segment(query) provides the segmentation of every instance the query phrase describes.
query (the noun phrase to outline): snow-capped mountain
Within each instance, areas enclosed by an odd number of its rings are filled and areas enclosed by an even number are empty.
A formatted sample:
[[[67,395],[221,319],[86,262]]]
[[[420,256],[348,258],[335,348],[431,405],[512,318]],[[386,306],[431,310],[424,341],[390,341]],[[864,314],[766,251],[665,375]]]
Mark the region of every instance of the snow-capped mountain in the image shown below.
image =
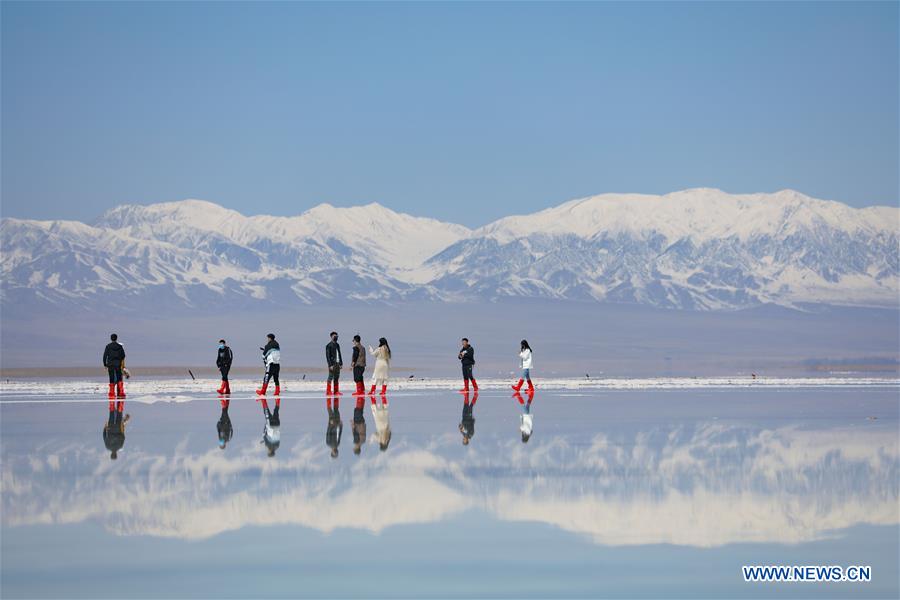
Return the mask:
[[[718,190],[696,189],[664,195],[607,194],[573,201],[529,215],[507,217],[473,231],[459,225],[398,213],[377,204],[343,209],[323,204],[294,217],[246,216],[209,202],[195,200],[113,208],[91,225],[76,222],[3,219],[0,225],[2,300],[6,308],[42,303],[161,311],[165,308],[309,304],[337,298],[364,301],[426,299],[457,301],[521,296],[638,303],[692,309],[732,309],[766,303],[793,305],[804,302],[896,307],[898,302],[900,211],[891,207],[853,208],[837,202],[817,200],[789,190],[771,194],[731,195]]]

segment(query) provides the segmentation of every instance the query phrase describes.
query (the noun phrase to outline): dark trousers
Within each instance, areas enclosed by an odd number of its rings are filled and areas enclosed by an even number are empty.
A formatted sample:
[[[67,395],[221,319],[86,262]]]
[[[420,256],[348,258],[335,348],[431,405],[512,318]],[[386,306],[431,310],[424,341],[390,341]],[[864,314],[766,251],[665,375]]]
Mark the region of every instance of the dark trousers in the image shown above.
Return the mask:
[[[469,380],[474,379],[473,372],[473,366],[475,366],[471,364],[467,364],[463,363],[462,368],[463,380]]]
[[[338,381],[340,376],[340,372],[341,370],[339,365],[335,365],[328,368],[328,381]]]
[[[354,366],[353,369],[353,378],[354,382],[364,382],[364,376],[365,366]]]
[[[108,366],[109,384],[116,384],[122,381],[123,379],[122,371],[121,366],[116,367]]]
[[[264,384],[268,384],[270,377],[273,382],[275,386],[280,386],[279,378],[280,368],[280,364],[273,363],[268,366],[266,373],[265,372]]]
[[[230,366],[226,367],[220,367],[220,369],[221,377],[222,381],[228,381],[228,374],[230,370]]]

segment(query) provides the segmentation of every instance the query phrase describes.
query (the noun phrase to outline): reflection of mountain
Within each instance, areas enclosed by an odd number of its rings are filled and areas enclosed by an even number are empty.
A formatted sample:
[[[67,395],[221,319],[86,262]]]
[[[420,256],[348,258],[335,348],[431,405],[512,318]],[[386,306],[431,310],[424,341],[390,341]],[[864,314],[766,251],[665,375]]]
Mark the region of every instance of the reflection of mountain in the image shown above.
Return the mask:
[[[3,452],[2,503],[4,526],[98,520],[118,534],[202,538],[250,525],[296,524],[327,532],[343,526],[377,532],[393,525],[439,521],[467,509],[483,510],[502,520],[544,522],[591,538],[599,544],[666,544],[714,546],[737,542],[802,542],[857,524],[898,524],[900,464],[896,431],[883,429],[811,431],[788,428],[768,430],[707,423],[696,427],[658,428],[626,437],[595,436],[590,446],[572,446],[562,436],[528,448],[512,440],[490,449],[490,440],[481,440],[480,451],[453,462],[441,454],[448,447],[434,441],[422,449],[398,446],[385,454],[365,451],[359,460],[335,464],[324,460],[319,443],[300,444],[273,461],[249,445],[237,458],[214,450],[198,455],[178,453],[173,457],[132,453],[125,464],[112,466],[102,460],[99,449],[76,449],[57,455],[22,457]]]

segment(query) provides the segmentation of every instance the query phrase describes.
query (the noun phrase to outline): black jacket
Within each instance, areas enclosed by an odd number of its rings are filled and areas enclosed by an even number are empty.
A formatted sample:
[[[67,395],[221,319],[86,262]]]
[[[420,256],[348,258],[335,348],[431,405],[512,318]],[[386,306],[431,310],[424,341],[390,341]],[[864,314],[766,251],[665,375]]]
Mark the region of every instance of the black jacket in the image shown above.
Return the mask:
[[[233,357],[232,351],[229,346],[226,345],[224,348],[218,350],[216,362],[216,366],[221,369],[222,368],[230,368],[232,363]]]
[[[325,354],[328,367],[331,368],[337,365],[343,366],[339,342],[331,341],[325,346]]]
[[[474,350],[473,346],[469,345],[468,347],[460,350],[460,359],[463,365],[475,365],[474,354]]]
[[[121,367],[122,362],[125,358],[125,352],[123,346],[115,341],[111,341],[105,348],[103,355],[103,366],[109,368],[117,368]]]

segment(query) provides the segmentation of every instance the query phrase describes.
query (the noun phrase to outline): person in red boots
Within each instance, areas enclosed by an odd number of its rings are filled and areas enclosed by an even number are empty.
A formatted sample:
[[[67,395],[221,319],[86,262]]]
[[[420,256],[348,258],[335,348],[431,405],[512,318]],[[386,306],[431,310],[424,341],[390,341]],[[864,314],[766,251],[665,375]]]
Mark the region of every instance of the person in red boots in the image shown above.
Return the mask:
[[[338,342],[338,333],[333,330],[330,334],[330,341],[325,348],[325,353],[328,370],[326,395],[330,396],[332,395],[339,396],[343,394],[339,391],[339,383],[340,371],[342,367],[342,358],[340,346]]]
[[[464,393],[469,391],[470,380],[474,390],[478,391],[478,386],[473,374],[473,368],[475,363],[474,354],[474,348],[469,342],[468,338],[462,338],[462,347],[458,353],[458,357],[461,362],[464,382],[464,388],[458,391]]]
[[[105,447],[110,451],[110,460],[116,460],[118,451],[121,450],[125,442],[125,427],[130,418],[130,415],[123,415],[125,402],[121,401],[109,401],[109,414],[108,419],[103,428],[102,435]]]
[[[230,386],[228,376],[233,360],[233,352],[224,339],[220,339],[218,345],[218,350],[216,364],[220,371],[221,375],[221,387],[216,391],[220,394],[230,394]]]
[[[365,394],[364,374],[366,366],[366,352],[364,347],[361,343],[361,338],[358,334],[353,337],[353,347],[351,365],[353,372],[353,377],[355,384],[355,391],[353,395],[360,396]]]
[[[257,395],[265,396],[270,379],[271,379],[275,386],[274,392],[276,396],[280,395],[280,384],[279,380],[280,366],[280,346],[272,332],[267,335],[267,343],[265,347],[260,348],[263,354],[263,359],[266,369],[262,387],[256,390]]]
[[[114,333],[110,335],[110,343],[106,345],[103,355],[103,366],[108,369],[109,382],[109,386],[108,399],[125,398],[123,378],[123,372],[125,357],[125,352],[123,347],[117,340],[117,334]]]
[[[387,382],[389,378],[390,364],[392,356],[390,347],[386,338],[382,337],[379,340],[379,345],[377,349],[369,346],[369,352],[374,356],[376,360],[374,369],[370,394],[374,394],[377,385],[381,385],[381,393],[383,397],[386,394]]]
[[[468,445],[475,432],[475,428],[474,408],[478,398],[478,392],[476,389],[470,403],[470,398],[469,393],[465,393],[464,398],[464,402],[461,421],[458,428],[462,436],[462,445]]]
[[[529,391],[533,391],[534,387],[530,377],[530,371],[533,365],[532,351],[528,342],[523,339],[520,344],[520,350],[519,355],[522,372],[521,376],[517,383],[511,387],[516,392],[520,391],[525,381],[527,381]]]

